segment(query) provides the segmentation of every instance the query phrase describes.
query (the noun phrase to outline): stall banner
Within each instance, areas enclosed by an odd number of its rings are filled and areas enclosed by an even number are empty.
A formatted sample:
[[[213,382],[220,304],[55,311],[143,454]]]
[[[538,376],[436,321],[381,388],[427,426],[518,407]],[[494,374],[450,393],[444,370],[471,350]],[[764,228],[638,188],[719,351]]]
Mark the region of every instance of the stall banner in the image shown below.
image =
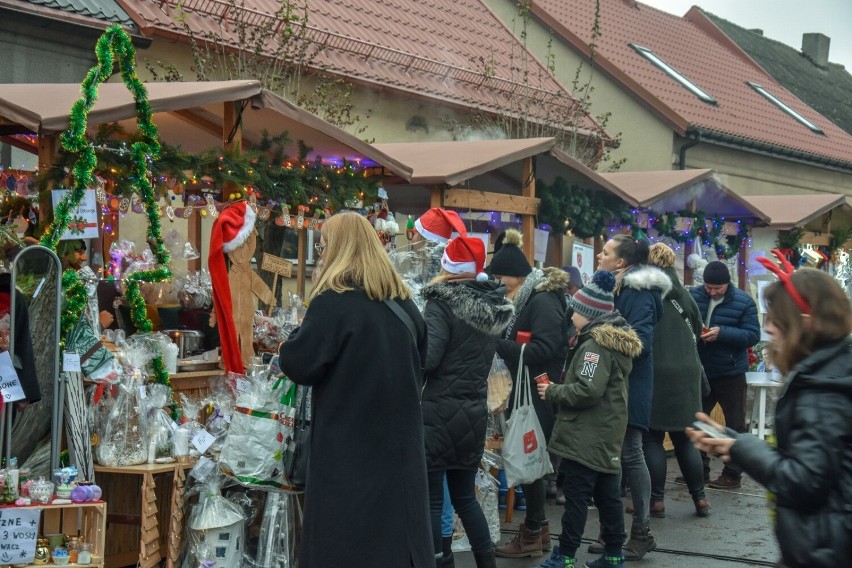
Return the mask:
[[[595,259],[593,246],[584,243],[574,242],[572,252],[571,265],[577,268],[580,272],[582,279],[583,285],[588,284],[591,280],[594,270]]]
[[[0,564],[7,565],[26,565],[34,562],[37,535],[38,535],[40,508],[0,508]]]
[[[0,398],[3,404],[24,400],[25,396],[22,386],[15,370],[10,356],[8,351],[5,351],[0,354]]]
[[[96,190],[92,189],[85,190],[83,198],[75,211],[70,211],[71,226],[69,226],[59,240],[84,239],[96,238],[99,236],[98,229],[98,211],[96,199]],[[52,190],[52,201],[54,210],[65,197],[69,190],[60,189]]]

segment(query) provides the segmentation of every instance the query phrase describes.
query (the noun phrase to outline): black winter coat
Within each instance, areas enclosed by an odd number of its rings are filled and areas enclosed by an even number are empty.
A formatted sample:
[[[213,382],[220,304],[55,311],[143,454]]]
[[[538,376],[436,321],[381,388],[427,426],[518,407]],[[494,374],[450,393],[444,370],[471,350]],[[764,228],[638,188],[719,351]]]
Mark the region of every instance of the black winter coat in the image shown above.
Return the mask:
[[[734,463],[774,494],[776,507],[776,532],[785,566],[792,568],[809,567],[813,568],[847,566],[852,558],[852,419],[852,338],[847,338],[818,350],[799,363],[785,379],[785,385],[776,406],[775,419],[777,446],[773,448],[752,435],[731,433],[736,439],[730,453]]]
[[[697,304],[706,327],[720,326],[720,332],[716,341],[708,343],[699,339],[698,348],[700,358],[708,379],[730,377],[742,374],[748,371],[749,367],[747,349],[758,342],[760,337],[760,326],[755,302],[749,295],[730,284],[721,303],[715,307],[710,321],[705,321],[710,299],[703,286],[691,288],[690,291]]]
[[[492,281],[463,280],[430,284],[421,291],[426,302],[424,315],[428,332],[428,348],[425,367],[426,379],[422,399],[427,470],[476,469],[480,463],[484,448],[487,420],[487,381],[496,348],[496,341],[511,319],[514,309],[510,301],[505,298],[505,287]]]
[[[414,321],[420,340],[416,346],[406,325],[383,302],[371,300],[362,289],[342,293],[324,292],[312,300],[303,322],[280,347],[280,367],[296,383],[313,386],[311,444],[299,565],[305,568],[322,568],[340,566],[434,567],[424,449],[423,420],[420,408],[421,362],[426,356],[426,329],[421,315],[412,301],[399,302]],[[377,546],[376,535],[381,534],[381,543]]]
[[[567,323],[565,319],[567,304],[563,290],[568,281],[568,276],[564,271],[553,268],[546,268],[543,272],[543,277],[523,305],[515,304],[516,316],[514,324],[504,337],[497,342],[497,353],[505,362],[511,373],[513,384],[507,407],[512,407],[517,388],[516,378],[522,344],[516,342],[517,332],[522,331],[532,332],[532,339],[524,349],[524,363],[529,368],[533,405],[546,439],[549,440],[555,421],[555,415],[552,403],[541,399],[537,394],[536,386],[533,381],[537,375],[546,372],[552,382],[557,382],[560,377],[568,351]]]

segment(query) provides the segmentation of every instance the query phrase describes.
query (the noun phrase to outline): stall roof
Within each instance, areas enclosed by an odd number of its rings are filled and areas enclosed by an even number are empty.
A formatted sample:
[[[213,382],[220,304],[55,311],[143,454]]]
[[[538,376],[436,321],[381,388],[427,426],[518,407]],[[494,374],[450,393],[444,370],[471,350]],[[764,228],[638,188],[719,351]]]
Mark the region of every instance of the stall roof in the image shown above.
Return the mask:
[[[743,219],[747,218],[756,219],[768,224],[770,217],[737,194],[720,183],[711,169],[691,169],[689,170],[667,170],[661,171],[604,173],[600,175],[620,189],[626,195],[622,198],[633,206],[645,209],[652,209],[658,212],[675,211],[691,208],[694,200],[695,208],[718,216]]]
[[[852,211],[846,200],[845,196],[841,194],[809,194],[807,195],[774,195],[742,196],[746,201],[769,218],[771,227],[776,229],[783,230],[804,226],[821,215],[836,208],[840,207],[848,211]]]
[[[243,140],[246,145],[258,144],[265,130],[272,135],[287,132],[292,143],[302,139],[312,150],[310,157],[320,156],[329,160],[367,161],[383,166],[405,179],[412,174],[409,168],[354,136],[263,88],[258,81],[221,81],[217,82],[163,82],[147,83],[148,99],[162,140],[191,152],[196,152],[223,145],[224,102],[244,100],[250,101],[242,112]],[[80,86],[75,84],[0,84],[0,117],[33,133],[46,134],[59,132],[68,128],[71,106],[80,96]],[[135,104],[132,96],[123,83],[105,83],[100,86],[97,100],[87,118],[90,129],[104,123],[117,122],[130,133],[135,129]]]

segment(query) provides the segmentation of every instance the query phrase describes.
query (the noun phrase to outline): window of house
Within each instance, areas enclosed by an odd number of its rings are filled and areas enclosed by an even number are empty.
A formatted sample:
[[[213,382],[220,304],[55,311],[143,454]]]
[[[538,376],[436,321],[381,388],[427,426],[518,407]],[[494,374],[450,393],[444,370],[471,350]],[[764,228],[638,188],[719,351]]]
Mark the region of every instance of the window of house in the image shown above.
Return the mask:
[[[752,82],[746,82],[749,86],[766,98],[775,105],[815,133],[824,134],[824,131],[790,107],[761,86]]]
[[[705,103],[716,105],[717,100],[686,77],[652,51],[636,44],[630,44],[630,46],[637,52],[662,71]]]

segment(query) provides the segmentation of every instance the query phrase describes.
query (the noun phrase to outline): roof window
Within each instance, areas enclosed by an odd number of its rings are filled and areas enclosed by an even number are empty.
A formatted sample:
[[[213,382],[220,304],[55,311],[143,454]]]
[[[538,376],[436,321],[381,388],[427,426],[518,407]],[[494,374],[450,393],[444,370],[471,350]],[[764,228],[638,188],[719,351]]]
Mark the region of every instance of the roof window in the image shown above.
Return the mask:
[[[716,105],[717,100],[695,84],[674,68],[652,51],[636,44],[630,43],[629,46],[642,56],[701,100],[706,103]]]
[[[751,82],[747,82],[748,85],[775,105],[812,131],[819,134],[825,134],[820,128],[783,102],[758,84]]]

